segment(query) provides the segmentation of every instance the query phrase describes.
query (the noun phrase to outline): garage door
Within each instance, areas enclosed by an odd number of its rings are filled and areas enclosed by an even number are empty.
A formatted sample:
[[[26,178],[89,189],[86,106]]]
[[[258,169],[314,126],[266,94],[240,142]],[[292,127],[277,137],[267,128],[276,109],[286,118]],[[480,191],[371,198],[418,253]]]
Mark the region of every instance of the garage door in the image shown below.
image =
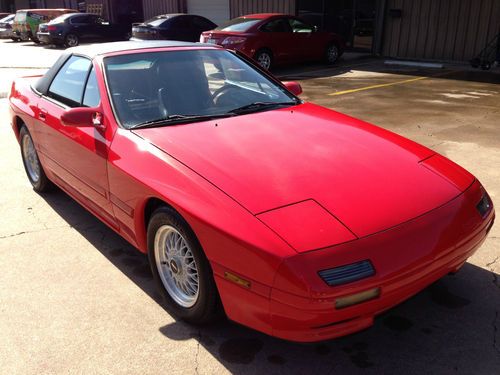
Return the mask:
[[[229,9],[229,0],[213,0],[209,1],[205,0],[187,0],[187,7],[188,13],[200,15],[205,17],[216,23],[218,25],[220,25],[228,20],[230,16]]]

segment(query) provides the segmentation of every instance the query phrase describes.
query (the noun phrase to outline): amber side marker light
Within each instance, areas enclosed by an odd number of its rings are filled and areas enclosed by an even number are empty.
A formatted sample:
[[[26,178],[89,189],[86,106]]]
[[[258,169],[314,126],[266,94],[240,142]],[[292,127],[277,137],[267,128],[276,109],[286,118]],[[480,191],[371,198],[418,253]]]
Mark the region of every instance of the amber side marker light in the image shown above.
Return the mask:
[[[364,291],[354,294],[342,297],[336,299],[335,304],[336,309],[340,309],[344,308],[365,302],[380,297],[380,287],[375,288]]]
[[[246,288],[250,288],[252,286],[251,285],[250,281],[243,279],[236,275],[232,273],[228,272],[224,272],[224,278],[241,286]]]

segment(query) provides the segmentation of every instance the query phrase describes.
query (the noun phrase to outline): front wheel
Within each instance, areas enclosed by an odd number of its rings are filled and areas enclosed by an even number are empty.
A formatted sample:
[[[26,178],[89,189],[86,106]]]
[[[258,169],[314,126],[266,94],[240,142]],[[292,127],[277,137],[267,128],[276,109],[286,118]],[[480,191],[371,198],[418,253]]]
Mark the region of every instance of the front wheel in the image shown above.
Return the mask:
[[[45,173],[40,162],[32,139],[30,134],[26,127],[23,125],[20,131],[20,142],[22,158],[24,167],[29,180],[36,192],[44,192],[49,190],[52,185]]]
[[[68,47],[75,47],[79,45],[79,39],[77,35],[73,34],[67,34],[65,38],[65,45]]]
[[[198,241],[189,226],[177,212],[168,207],[160,207],[153,214],[149,222],[147,230],[148,250],[149,261],[154,278],[167,305],[167,309],[177,317],[190,323],[201,324],[214,320],[218,314],[218,293],[209,263]]]
[[[255,61],[263,68],[267,70],[271,69],[272,63],[272,55],[270,51],[266,49],[262,49],[257,52],[254,57]]]
[[[338,59],[340,55],[340,52],[338,46],[334,44],[330,44],[326,49],[325,54],[325,58],[327,63],[330,64],[334,64]]]

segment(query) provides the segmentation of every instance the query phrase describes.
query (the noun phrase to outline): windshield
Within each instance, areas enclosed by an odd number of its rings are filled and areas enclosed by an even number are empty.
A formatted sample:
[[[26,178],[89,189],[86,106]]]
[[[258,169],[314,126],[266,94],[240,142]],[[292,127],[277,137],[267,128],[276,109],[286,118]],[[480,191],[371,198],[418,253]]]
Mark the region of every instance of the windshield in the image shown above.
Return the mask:
[[[25,22],[27,17],[27,12],[20,12],[18,11],[15,16],[14,22]]]
[[[215,30],[226,31],[239,31],[243,32],[248,30],[249,28],[263,20],[263,18],[248,18],[240,17],[231,20],[227,22],[227,23],[216,28]]]
[[[297,104],[298,100],[292,95],[243,60],[232,53],[224,50],[199,49],[193,50],[140,53],[108,57],[104,59],[105,72],[110,94],[116,114],[123,127],[130,128],[138,125],[165,119],[186,119],[185,123],[197,116],[205,118],[229,115],[235,115],[275,108],[276,106]]]
[[[0,23],[8,23],[12,21],[14,17],[14,15],[10,15],[0,19]]]

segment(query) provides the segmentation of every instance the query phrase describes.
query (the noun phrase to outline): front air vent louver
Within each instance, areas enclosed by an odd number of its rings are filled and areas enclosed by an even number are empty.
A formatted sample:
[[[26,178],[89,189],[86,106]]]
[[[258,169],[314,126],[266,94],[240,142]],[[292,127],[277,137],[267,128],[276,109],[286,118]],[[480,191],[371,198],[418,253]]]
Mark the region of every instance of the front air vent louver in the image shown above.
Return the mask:
[[[375,270],[369,260],[365,260],[359,262],[334,268],[323,270],[318,272],[319,276],[330,286],[335,286],[345,284],[369,277],[375,275]]]

